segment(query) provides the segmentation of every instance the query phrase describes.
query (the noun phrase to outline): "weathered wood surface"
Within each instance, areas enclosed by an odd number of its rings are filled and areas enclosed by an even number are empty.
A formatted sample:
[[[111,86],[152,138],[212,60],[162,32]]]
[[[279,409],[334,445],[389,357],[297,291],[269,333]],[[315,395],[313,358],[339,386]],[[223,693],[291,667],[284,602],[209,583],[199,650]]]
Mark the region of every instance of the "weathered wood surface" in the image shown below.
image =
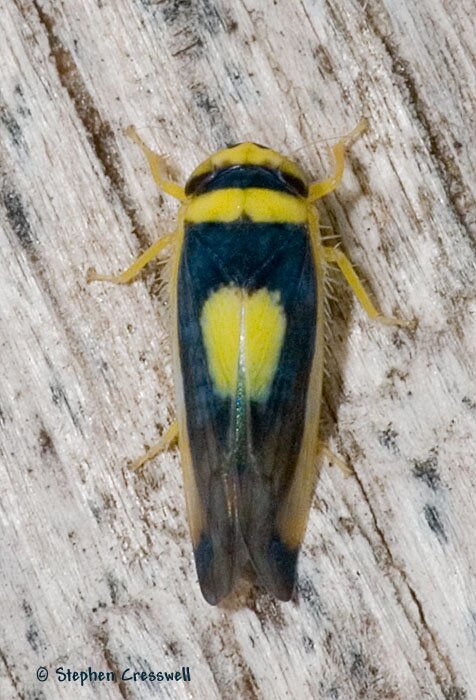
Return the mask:
[[[1,551],[0,698],[147,698],[157,694],[199,698],[367,698],[476,698],[475,475],[476,390],[474,373],[476,336],[474,209],[475,131],[474,3],[467,0],[396,0],[275,2],[76,0],[4,0],[1,6],[0,128],[1,132],[1,288],[0,491]],[[128,288],[84,284],[87,267],[108,271],[126,266],[142,247],[172,228],[177,205],[156,191],[138,149],[123,136],[123,127],[133,123],[148,142],[171,157],[181,181],[205,155],[228,142],[251,139],[294,154],[311,174],[324,177],[330,166],[323,141],[352,129],[361,114],[370,116],[370,131],[353,146],[343,184],[321,207],[324,221],[335,229],[384,310],[419,318],[416,332],[395,331],[370,324],[342,285],[332,308],[323,426],[325,439],[352,462],[356,476],[345,481],[337,469],[322,468],[301,560],[295,601],[283,605],[245,585],[223,608],[210,608],[199,595],[186,523],[177,451],[161,456],[141,474],[131,474],[125,466],[172,421],[173,410],[166,308],[158,293],[159,265]],[[189,683],[59,682],[55,668],[150,671],[191,667]],[[39,665],[50,670],[47,682],[35,679]]]

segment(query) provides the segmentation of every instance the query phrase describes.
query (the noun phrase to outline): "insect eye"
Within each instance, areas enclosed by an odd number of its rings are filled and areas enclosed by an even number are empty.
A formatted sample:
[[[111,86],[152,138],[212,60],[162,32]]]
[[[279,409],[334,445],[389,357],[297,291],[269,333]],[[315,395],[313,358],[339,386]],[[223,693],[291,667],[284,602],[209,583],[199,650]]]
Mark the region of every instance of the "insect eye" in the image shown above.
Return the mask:
[[[280,174],[281,179],[286,183],[286,185],[299,195],[306,197],[308,194],[308,188],[304,181],[300,178],[289,173],[281,171]]]
[[[188,180],[185,186],[185,194],[188,196],[195,193],[209,180],[213,173],[209,171],[199,175]]]

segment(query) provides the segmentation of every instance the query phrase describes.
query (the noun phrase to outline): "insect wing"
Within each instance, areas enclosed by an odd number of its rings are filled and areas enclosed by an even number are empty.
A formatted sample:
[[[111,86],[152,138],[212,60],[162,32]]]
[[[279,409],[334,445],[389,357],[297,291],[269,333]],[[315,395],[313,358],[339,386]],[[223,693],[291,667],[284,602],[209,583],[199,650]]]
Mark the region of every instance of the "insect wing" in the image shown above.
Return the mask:
[[[317,287],[314,257],[306,226],[283,223],[258,224],[244,221],[228,224],[194,224],[186,228],[177,284],[177,317],[180,361],[180,379],[183,389],[183,421],[197,498],[189,499],[189,513],[198,575],[205,598],[214,604],[229,592],[248,561],[261,583],[283,601],[291,596],[303,521],[307,519],[309,487],[301,497],[299,492],[300,470],[309,468],[309,453],[316,447],[317,423],[307,430],[309,385],[315,363],[317,315]],[[302,454],[307,434],[312,446]]]

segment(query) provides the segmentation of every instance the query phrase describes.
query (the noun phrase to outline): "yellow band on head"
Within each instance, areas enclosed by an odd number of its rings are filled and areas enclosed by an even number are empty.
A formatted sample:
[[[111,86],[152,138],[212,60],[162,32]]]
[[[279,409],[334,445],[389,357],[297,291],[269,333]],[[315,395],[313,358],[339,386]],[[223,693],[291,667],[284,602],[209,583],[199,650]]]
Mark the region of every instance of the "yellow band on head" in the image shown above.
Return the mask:
[[[200,164],[192,173],[188,182],[199,176],[217,170],[235,165],[257,165],[278,170],[306,182],[307,179],[304,173],[298,165],[281,154],[269,148],[250,142],[244,142],[234,146],[222,149],[213,154],[212,156]]]

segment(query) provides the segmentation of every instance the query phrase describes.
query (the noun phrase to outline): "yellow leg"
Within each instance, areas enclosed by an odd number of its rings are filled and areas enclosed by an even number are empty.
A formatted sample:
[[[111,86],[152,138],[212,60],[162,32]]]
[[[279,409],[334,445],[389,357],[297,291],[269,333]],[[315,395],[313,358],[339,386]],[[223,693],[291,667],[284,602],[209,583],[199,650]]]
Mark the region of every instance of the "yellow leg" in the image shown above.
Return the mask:
[[[130,467],[131,470],[135,471],[139,469],[147,462],[151,460],[161,452],[167,450],[170,445],[178,438],[178,422],[175,420],[158,442],[151,446],[143,456],[133,461]]]
[[[334,173],[330,178],[321,182],[311,183],[309,190],[308,201],[313,202],[335,190],[340,183],[343,175],[345,162],[345,149],[348,144],[365,130],[367,123],[366,119],[362,118],[354,130],[344,137],[336,144],[331,149],[334,159]]]
[[[87,282],[98,281],[108,281],[117,284],[126,284],[136,277],[141,270],[155,257],[159,255],[164,249],[174,243],[175,234],[171,234],[161,238],[150,246],[133,264],[120,274],[116,275],[112,275],[98,274],[94,268],[90,268],[87,273]]]
[[[334,464],[340,468],[343,473],[343,475],[347,478],[353,475],[353,471],[352,470],[345,461],[344,461],[334,453],[324,444],[319,441],[318,444],[318,456],[324,455],[330,460],[331,464]]]
[[[142,150],[148,162],[153,178],[159,189],[183,202],[187,199],[184,189],[177,184],[163,177],[161,173],[163,172],[164,159],[147,147],[131,125],[125,131],[126,135],[130,137]]]
[[[323,246],[322,248],[326,262],[331,263],[336,263],[360,304],[368,316],[372,319],[386,325],[393,325],[411,328],[415,326],[415,321],[411,321],[398,318],[390,317],[383,315],[373,304],[370,299],[347,256],[341,251],[335,248]]]

